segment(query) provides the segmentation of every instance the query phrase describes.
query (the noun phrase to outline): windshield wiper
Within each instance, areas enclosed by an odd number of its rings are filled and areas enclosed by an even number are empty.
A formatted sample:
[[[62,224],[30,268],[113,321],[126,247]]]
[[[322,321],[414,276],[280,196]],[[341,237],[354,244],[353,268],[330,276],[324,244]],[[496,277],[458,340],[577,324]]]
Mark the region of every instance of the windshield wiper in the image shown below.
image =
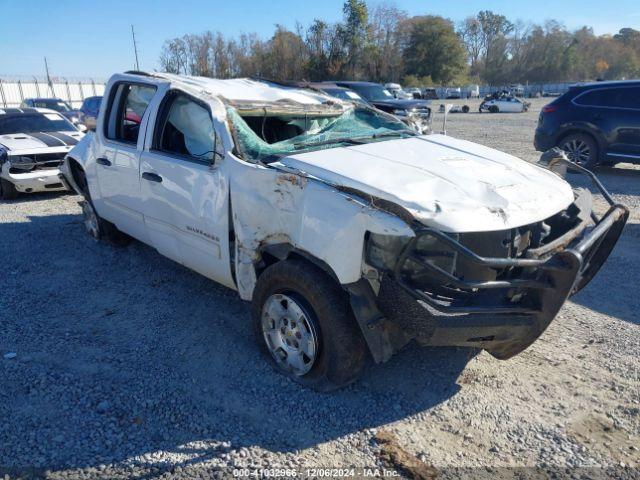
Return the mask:
[[[372,135],[372,138],[376,139],[394,136],[401,136],[406,135],[411,136],[415,136],[419,135],[415,132],[407,129],[408,130],[401,130],[389,132],[386,132]]]
[[[411,136],[415,136],[418,134],[408,129],[406,130],[401,130],[376,134],[364,137],[344,137],[316,142],[306,143],[308,142],[302,142],[294,143],[293,146],[297,149],[301,147],[312,147],[333,144],[347,143],[353,145],[360,145],[365,144],[372,140],[388,137],[408,135]]]
[[[333,144],[345,143],[355,145],[360,145],[366,143],[366,141],[364,138],[342,137],[343,138],[338,138],[326,140],[318,142],[302,142],[294,143],[293,145],[296,149],[302,147],[312,147]]]

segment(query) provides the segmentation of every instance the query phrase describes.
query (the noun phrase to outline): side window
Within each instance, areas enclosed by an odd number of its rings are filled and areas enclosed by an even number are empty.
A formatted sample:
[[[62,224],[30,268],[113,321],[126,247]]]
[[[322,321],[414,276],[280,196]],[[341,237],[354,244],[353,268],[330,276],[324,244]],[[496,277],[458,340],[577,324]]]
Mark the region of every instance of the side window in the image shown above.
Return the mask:
[[[108,116],[109,120],[106,133],[107,138],[133,144],[137,143],[141,123],[145,112],[156,90],[154,86],[120,83],[116,88],[110,100],[110,111]]]
[[[640,87],[622,87],[618,88],[605,88],[592,90],[580,96],[575,100],[578,105],[591,106],[599,106],[613,108],[627,108],[640,109]]]
[[[168,98],[156,128],[155,148],[161,151],[190,158],[195,161],[206,163],[212,163],[214,156],[215,134],[213,121],[208,108],[187,96],[179,93],[174,93]]]
[[[575,103],[582,106],[604,106],[603,99],[603,89],[597,89],[589,91],[580,95],[575,99]]]
[[[631,108],[640,110],[640,86],[636,87],[630,87],[619,89],[620,93],[619,98],[620,104],[619,106],[626,108]]]

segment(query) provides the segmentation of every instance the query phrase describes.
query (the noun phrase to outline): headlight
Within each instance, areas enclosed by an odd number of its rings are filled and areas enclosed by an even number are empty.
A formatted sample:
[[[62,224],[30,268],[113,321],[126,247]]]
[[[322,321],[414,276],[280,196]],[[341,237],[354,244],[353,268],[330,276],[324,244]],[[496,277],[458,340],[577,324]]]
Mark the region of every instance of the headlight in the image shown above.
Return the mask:
[[[415,247],[416,253],[430,263],[451,274],[454,274],[457,258],[457,252],[447,244],[436,237],[431,235],[423,235],[418,238]],[[456,234],[448,234],[457,241],[459,236]]]
[[[403,249],[409,241],[410,237],[385,235],[380,234],[370,233],[367,245],[366,259],[369,264],[377,268],[385,270],[393,270]]]
[[[34,167],[34,162],[31,158],[27,157],[19,156],[12,156],[14,157],[9,157],[9,161],[11,168],[15,168],[21,170],[30,170]]]

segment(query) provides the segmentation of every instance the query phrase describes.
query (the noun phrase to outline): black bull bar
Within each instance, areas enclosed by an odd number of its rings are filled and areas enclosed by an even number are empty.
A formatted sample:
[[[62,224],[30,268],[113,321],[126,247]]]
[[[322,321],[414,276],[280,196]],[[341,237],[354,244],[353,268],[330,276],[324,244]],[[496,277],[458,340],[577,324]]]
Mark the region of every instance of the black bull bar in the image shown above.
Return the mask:
[[[609,209],[600,219],[592,212],[578,225],[543,247],[527,251],[524,256],[517,258],[500,258],[482,257],[449,236],[433,228],[419,228],[400,256],[392,276],[394,281],[413,298],[429,306],[431,313],[425,316],[424,344],[444,346],[463,346],[484,348],[497,358],[507,359],[523,351],[543,333],[568,298],[586,286],[599,270],[611,252],[621,234],[629,215],[628,207],[615,202],[594,173],[571,163],[570,168],[587,175],[609,204]],[[416,247],[422,236],[435,237],[468,261],[482,267],[501,269],[512,268],[521,273],[512,278],[478,281],[470,281],[456,276],[421,257]],[[455,288],[471,294],[462,299],[445,299],[440,295],[417,288],[407,277],[405,267],[409,261],[414,262]],[[587,228],[592,222],[593,228]]]

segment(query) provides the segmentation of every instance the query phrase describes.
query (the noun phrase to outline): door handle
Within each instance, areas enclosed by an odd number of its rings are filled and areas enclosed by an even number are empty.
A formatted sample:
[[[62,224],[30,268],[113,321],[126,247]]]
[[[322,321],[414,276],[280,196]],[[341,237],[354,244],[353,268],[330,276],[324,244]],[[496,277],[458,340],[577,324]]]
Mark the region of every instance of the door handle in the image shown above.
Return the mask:
[[[104,166],[110,166],[112,165],[111,161],[106,158],[102,157],[100,157],[96,159],[96,163],[97,163]]]
[[[158,183],[162,182],[162,178],[161,176],[151,172],[143,172],[142,174],[142,178],[146,180]]]

